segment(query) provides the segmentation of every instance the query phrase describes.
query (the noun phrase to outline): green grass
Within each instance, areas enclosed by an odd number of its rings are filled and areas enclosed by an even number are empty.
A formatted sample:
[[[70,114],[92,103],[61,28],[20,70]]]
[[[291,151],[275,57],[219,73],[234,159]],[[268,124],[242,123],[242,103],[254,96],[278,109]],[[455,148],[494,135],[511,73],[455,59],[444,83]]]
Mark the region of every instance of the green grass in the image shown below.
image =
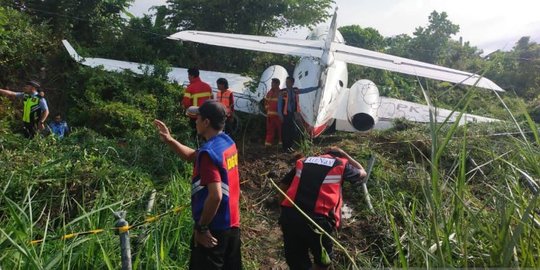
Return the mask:
[[[459,126],[449,123],[433,123],[429,126],[407,124],[402,130],[374,131],[367,134],[337,133],[337,139],[325,138],[303,141],[300,148],[308,154],[328,145],[339,145],[365,165],[370,155],[378,157],[368,184],[375,213],[370,212],[361,193],[352,193],[346,185],[345,197],[357,211],[357,221],[354,232],[340,232],[338,239],[360,268],[375,267],[460,267],[507,267],[540,268],[540,219],[539,215],[540,141],[536,126],[523,107],[513,121],[497,124],[474,124]],[[191,165],[182,162],[152,134],[145,138],[129,138],[119,143],[83,129],[62,141],[47,138],[28,141],[5,130],[0,138],[0,251],[0,265],[6,269],[120,269],[120,249],[118,236],[114,234],[113,211],[126,210],[128,222],[135,224],[144,220],[146,200],[152,189],[158,189],[153,213],[160,214],[180,205],[189,205]],[[185,269],[187,265],[192,223],[188,207],[179,214],[169,215],[145,227],[131,231],[133,264],[135,269]],[[244,264],[247,269],[260,269],[267,254],[250,253],[262,244],[256,239],[244,239]],[[263,219],[270,221],[275,218],[244,210],[248,206],[242,205],[243,226],[254,226]],[[99,228],[108,229],[103,233],[64,240],[55,240],[64,234],[92,230]],[[351,269],[353,265],[339,249],[334,264],[336,269]],[[489,134],[518,131],[516,135],[493,136]],[[352,237],[361,237],[365,246],[354,244]],[[31,239],[45,239],[41,244],[30,244]],[[146,235],[140,243],[134,242],[143,231]]]
[[[130,151],[145,151],[134,147],[121,148],[114,142],[84,130],[63,141],[57,141],[50,137],[28,141],[17,136],[2,137],[10,146],[0,153],[0,159],[4,165],[0,171],[3,180],[0,201],[0,221],[2,225],[0,233],[0,247],[7,252],[0,258],[0,265],[8,269],[118,269],[120,264],[120,253],[119,240],[113,229],[115,222],[112,211],[127,210],[127,219],[132,225],[143,220],[146,196],[156,185],[160,191],[154,211],[159,214],[176,206],[189,205],[190,184],[186,179],[190,166],[186,167],[167,152],[160,157],[173,159],[178,164],[167,177],[166,185],[158,178],[162,176],[158,168],[169,162],[149,162],[152,156],[142,159]],[[181,213],[167,216],[147,227],[148,235],[142,243],[132,243],[137,269],[176,268],[183,269],[187,261],[188,247],[192,224],[188,206]],[[59,239],[62,235],[104,228],[103,233],[63,240]],[[144,231],[140,229],[129,231],[134,237]],[[33,239],[45,239],[41,244],[30,244]],[[141,142],[134,140],[135,147]]]
[[[384,254],[387,266],[402,267],[539,267],[539,248],[540,232],[536,221],[532,220],[535,214],[531,215],[538,206],[538,191],[526,187],[533,182],[538,183],[539,171],[539,142],[536,134],[537,128],[527,115],[527,120],[522,128],[514,119],[514,130],[519,130],[518,137],[492,138],[486,137],[476,138],[469,136],[472,128],[476,132],[482,128],[466,125],[459,127],[455,124],[437,124],[432,122],[429,129],[431,149],[429,153],[421,153],[420,158],[413,161],[417,168],[423,172],[417,180],[421,185],[422,192],[421,196],[400,189],[398,195],[389,185],[380,189],[379,200],[383,201],[382,210],[393,235],[394,256],[389,258]],[[530,140],[524,130],[533,131],[534,141]],[[477,164],[487,164],[482,167],[472,164],[473,160]],[[474,170],[482,173],[472,174]]]

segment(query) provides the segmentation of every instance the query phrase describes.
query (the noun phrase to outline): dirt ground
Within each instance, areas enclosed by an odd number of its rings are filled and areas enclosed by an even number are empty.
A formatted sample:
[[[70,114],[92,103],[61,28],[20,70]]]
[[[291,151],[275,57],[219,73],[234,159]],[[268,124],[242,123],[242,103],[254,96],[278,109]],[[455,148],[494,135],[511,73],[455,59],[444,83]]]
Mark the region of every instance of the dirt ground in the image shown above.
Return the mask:
[[[279,204],[276,196],[277,191],[270,182],[270,178],[277,182],[292,168],[295,158],[295,154],[283,153],[279,147],[275,146],[266,149],[261,143],[252,143],[243,148],[241,143],[239,149],[242,198],[242,237],[244,245],[243,252],[244,261],[254,261],[260,264],[255,267],[261,269],[287,269],[283,252],[282,234],[277,222],[279,215]],[[344,190],[344,202],[353,208],[352,218],[343,221],[340,230],[336,232],[337,239],[348,251],[354,257],[360,254],[367,255],[370,248],[381,244],[383,231],[379,227],[381,222],[376,215],[366,215],[360,214],[367,211],[362,193],[357,191]],[[334,246],[335,254],[333,261],[339,264],[348,265],[345,255]],[[322,140],[318,146],[323,147],[336,144],[335,140]],[[356,211],[355,207],[363,207],[363,210]]]

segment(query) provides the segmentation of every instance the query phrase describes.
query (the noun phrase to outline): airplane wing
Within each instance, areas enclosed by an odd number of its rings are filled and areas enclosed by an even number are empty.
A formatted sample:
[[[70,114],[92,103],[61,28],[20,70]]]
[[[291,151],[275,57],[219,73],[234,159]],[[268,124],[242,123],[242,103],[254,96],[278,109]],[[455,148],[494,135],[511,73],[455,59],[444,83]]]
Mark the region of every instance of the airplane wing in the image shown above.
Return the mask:
[[[225,47],[275,53],[305,57],[321,57],[323,52],[324,41],[320,40],[308,40],[281,38],[261,36],[221,33],[215,32],[193,31],[190,30],[178,32],[168,37],[169,39],[178,40],[189,41]]]
[[[410,121],[424,123],[430,123],[429,111],[429,107],[426,105],[416,103],[387,97],[379,97],[380,99],[377,114],[379,120],[374,127],[376,129],[386,129],[392,127],[392,122],[394,119],[403,118]],[[347,101],[348,95],[345,94],[340,96],[340,99],[335,114],[336,128],[337,130],[354,132],[357,131],[349,122],[347,115]],[[444,122],[449,115],[449,122],[455,122],[460,112],[454,112],[453,114],[451,110],[436,108],[436,121],[440,123]],[[461,125],[467,122],[497,122],[501,120],[469,114],[466,113],[462,115],[459,124]]]
[[[215,94],[218,91],[215,87],[215,83],[218,78],[225,78],[229,82],[229,86],[232,91],[235,98],[235,110],[255,114],[260,114],[259,103],[264,97],[264,93],[254,92],[246,85],[253,80],[249,77],[243,76],[236,74],[200,70],[200,76],[203,80],[211,85]],[[101,67],[105,70],[109,71],[118,72],[130,71],[136,74],[143,75],[153,72],[153,65],[144,64],[132,62],[100,58],[81,57],[66,39],[61,41],[70,55],[75,61],[83,65],[95,68]],[[185,86],[189,84],[186,68],[172,68],[168,75],[169,81],[178,83]]]
[[[148,72],[153,72],[153,66],[151,65],[137,63],[133,62],[112,60],[113,59],[95,58],[85,58],[80,56],[67,40],[62,40],[62,42],[69,54],[75,61],[86,66],[93,67],[93,68],[102,67],[106,70],[116,72],[130,71],[136,74],[142,75]],[[187,75],[185,77],[187,80]]]
[[[409,59],[381,53],[350,46],[340,43],[332,42],[331,49],[336,60],[354,64],[428,78],[460,84],[480,87],[497,91],[505,91],[492,81],[477,74],[466,72]],[[312,57],[321,58],[324,51],[324,40],[306,40],[247,35],[233,34],[213,32],[195,31],[184,31],[178,32],[168,37],[169,39],[178,40],[189,41],[218,46],[291,55],[303,57]]]
[[[492,81],[479,75],[454,69],[444,67],[413,60],[354,47],[339,43],[334,43],[335,55],[335,59],[349,63],[402,73],[422,77],[479,87],[499,91],[505,91]]]

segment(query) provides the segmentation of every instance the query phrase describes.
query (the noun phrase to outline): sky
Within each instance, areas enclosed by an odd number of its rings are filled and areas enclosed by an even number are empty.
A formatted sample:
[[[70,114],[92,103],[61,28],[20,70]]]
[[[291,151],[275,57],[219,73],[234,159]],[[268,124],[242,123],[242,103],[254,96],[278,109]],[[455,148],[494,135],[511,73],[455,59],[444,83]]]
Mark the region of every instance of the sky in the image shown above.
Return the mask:
[[[364,28],[371,27],[377,30],[385,37],[401,34],[411,35],[418,26],[427,27],[429,14],[433,11],[446,12],[450,21],[460,26],[460,32],[452,38],[458,40],[461,36],[464,41],[469,41],[471,45],[483,49],[485,54],[499,49],[504,50],[511,50],[519,38],[523,36],[531,36],[532,40],[540,43],[540,0],[534,0],[402,0],[335,0],[338,11],[337,26],[343,26],[356,24]],[[148,12],[148,7],[165,4],[166,0],[136,0],[130,10],[134,15],[139,16]],[[283,35],[290,37],[304,38],[307,33],[306,29],[291,31]]]

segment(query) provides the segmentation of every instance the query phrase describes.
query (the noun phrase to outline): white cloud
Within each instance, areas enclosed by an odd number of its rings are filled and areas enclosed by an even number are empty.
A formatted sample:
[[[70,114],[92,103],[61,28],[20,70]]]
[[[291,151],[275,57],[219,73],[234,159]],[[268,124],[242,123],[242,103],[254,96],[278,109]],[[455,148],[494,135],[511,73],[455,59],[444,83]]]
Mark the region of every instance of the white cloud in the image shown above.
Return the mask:
[[[460,26],[460,31],[455,38],[461,37],[473,45],[489,50],[502,48],[505,44],[496,41],[502,41],[506,43],[513,40],[507,49],[511,49],[513,45],[521,36],[532,35],[540,30],[540,17],[537,12],[540,8],[540,1],[530,0],[507,1],[499,0],[454,0],[450,1],[436,0],[384,0],[380,1],[356,0],[336,0],[340,10],[339,15],[339,21],[340,25],[358,24],[364,27],[372,27],[378,30],[385,36],[390,36],[404,33],[409,35],[413,33],[416,27],[428,25],[428,16],[434,10],[447,13],[450,21]]]
[[[138,17],[142,17],[144,14],[148,14],[151,12],[147,11],[153,6],[157,6],[164,5],[166,4],[166,0],[135,0],[131,7],[130,6],[129,11],[134,15]]]

